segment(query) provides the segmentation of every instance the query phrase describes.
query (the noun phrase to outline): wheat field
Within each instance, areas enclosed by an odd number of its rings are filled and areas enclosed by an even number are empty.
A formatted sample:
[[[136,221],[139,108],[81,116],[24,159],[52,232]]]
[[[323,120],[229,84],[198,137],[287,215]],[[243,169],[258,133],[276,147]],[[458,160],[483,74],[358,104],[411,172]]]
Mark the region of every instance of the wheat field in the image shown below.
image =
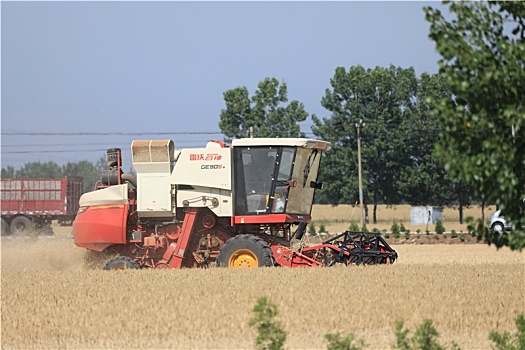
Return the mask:
[[[278,307],[280,320],[288,333],[286,349],[326,349],[324,334],[338,332],[345,334],[351,332],[366,340],[369,349],[390,349],[395,340],[394,333],[395,320],[403,320],[412,331],[426,319],[433,319],[441,344],[450,345],[454,340],[464,349],[491,349],[488,337],[490,330],[515,332],[514,320],[518,314],[525,312],[525,254],[483,245],[395,245],[400,258],[392,265],[298,269],[274,268],[244,270],[211,268],[207,269],[107,271],[87,270],[83,267],[84,250],[74,246],[70,235],[27,239],[2,238],[1,277],[1,349],[44,349],[49,348],[82,349],[251,349],[256,332],[248,324],[258,297],[265,296]]]

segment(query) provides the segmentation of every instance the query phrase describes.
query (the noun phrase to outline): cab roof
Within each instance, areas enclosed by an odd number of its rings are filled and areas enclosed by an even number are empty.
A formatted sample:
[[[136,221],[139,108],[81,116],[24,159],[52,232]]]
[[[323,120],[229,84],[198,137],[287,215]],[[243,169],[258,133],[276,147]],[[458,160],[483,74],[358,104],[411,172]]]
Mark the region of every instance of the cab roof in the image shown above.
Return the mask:
[[[232,147],[247,146],[290,146],[317,149],[328,151],[331,147],[331,143],[326,141],[310,139],[302,138],[243,138],[241,139],[236,139],[232,140]]]

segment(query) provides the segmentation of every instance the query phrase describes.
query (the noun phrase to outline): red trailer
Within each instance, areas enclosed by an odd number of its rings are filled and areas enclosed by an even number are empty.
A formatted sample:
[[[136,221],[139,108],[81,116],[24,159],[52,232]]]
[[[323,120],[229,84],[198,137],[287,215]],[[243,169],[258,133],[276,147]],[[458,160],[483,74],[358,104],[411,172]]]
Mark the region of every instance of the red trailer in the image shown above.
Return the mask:
[[[79,207],[79,199],[83,191],[83,177],[68,177],[64,178],[1,178],[1,232],[4,236],[10,233],[15,235],[27,233],[31,228],[43,232],[51,232],[50,225],[52,220],[58,220],[60,224],[71,224],[75,218]]]

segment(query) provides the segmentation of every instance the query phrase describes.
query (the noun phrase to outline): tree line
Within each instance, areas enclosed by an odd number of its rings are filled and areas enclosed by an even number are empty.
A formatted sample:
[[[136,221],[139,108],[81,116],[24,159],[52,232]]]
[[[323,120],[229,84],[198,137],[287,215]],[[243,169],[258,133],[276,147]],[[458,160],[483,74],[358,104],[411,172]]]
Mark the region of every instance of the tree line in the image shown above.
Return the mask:
[[[332,149],[324,154],[319,176],[325,187],[316,194],[316,203],[329,204],[355,204],[358,200],[357,137],[357,124],[361,124],[361,154],[363,166],[363,189],[365,204],[373,205],[372,223],[377,223],[377,204],[401,204],[442,206],[458,205],[461,219],[462,208],[469,205],[475,198],[469,186],[450,177],[434,154],[434,147],[443,128],[437,115],[431,113],[437,101],[453,98],[442,75],[424,73],[418,77],[413,68],[389,67],[365,68],[359,65],[348,68],[338,67],[321,101],[321,105],[330,113],[331,117],[319,118],[312,113],[313,126],[311,130],[315,137],[332,142]],[[288,104],[286,83],[280,83],[275,77],[262,80],[251,98],[246,87],[238,87],[224,93],[226,108],[221,111],[219,127],[227,137],[304,137],[297,124],[310,116],[299,101],[292,101]]]
[[[24,164],[21,168],[17,170],[12,166],[3,167],[1,170],[1,178],[62,178],[68,176],[79,176],[83,177],[84,192],[93,191],[95,184],[100,178],[103,170],[107,168],[105,157],[101,157],[96,163],[91,162],[87,160],[83,160],[76,162],[69,162],[61,166],[54,161],[40,162],[31,162]]]

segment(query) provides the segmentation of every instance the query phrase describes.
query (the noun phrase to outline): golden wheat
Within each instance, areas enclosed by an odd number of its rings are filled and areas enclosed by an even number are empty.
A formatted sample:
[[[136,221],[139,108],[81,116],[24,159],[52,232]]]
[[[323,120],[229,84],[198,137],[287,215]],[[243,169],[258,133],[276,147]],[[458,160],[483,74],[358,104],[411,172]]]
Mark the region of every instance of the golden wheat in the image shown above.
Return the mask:
[[[490,348],[488,337],[490,330],[515,332],[514,318],[525,311],[525,254],[483,245],[395,245],[400,257],[394,265],[298,269],[274,268],[247,270],[210,268],[189,270],[90,271],[82,268],[84,250],[74,247],[70,238],[43,238],[35,240],[2,239],[1,322],[3,348],[252,348],[255,331],[248,326],[257,298],[264,295],[279,307],[279,319],[288,333],[286,348],[325,348],[324,334],[335,332],[352,332],[365,339],[371,349],[388,349],[394,342],[394,323],[400,318],[413,330],[425,319],[432,318],[443,343],[449,344],[454,340],[464,349]]]

